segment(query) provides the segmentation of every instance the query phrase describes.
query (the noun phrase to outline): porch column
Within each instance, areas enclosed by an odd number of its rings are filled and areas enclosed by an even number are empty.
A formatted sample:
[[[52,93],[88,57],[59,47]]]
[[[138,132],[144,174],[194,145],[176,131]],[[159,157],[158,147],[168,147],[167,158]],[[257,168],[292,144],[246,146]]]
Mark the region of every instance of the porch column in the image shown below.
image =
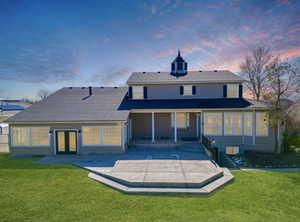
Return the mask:
[[[256,141],[256,115],[255,110],[253,110],[252,115],[252,131],[253,141],[253,145],[255,145]]]
[[[199,138],[199,113],[196,113],[196,130],[197,138]]]
[[[177,120],[176,113],[177,112],[174,112],[174,142],[177,143],[177,123],[176,118]]]
[[[154,119],[155,121],[154,116],[154,112],[152,112],[152,143],[156,142],[155,141],[155,124]]]

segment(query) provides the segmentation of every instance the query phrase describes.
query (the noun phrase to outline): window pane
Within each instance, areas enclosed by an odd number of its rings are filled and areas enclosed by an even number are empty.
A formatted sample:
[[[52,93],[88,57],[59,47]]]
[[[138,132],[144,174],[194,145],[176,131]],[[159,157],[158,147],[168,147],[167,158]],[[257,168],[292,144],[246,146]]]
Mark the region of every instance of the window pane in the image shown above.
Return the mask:
[[[133,99],[143,99],[144,97],[144,87],[142,86],[132,86]]]
[[[116,128],[106,127],[108,128],[103,128],[103,144],[110,145],[121,145],[121,128]]]
[[[237,84],[228,84],[227,87],[227,97],[230,98],[235,98],[239,97],[239,85]]]
[[[76,138],[77,140],[76,136],[76,132],[69,132],[69,151],[72,152],[76,152],[76,146],[77,148],[76,143]]]
[[[93,127],[89,128],[88,127],[84,127],[83,130],[83,144],[86,145],[99,145],[100,143],[100,128]]]
[[[13,145],[17,145],[21,146],[22,145],[29,146],[29,144],[30,128],[20,128],[14,127],[12,128],[13,138]]]
[[[32,144],[34,146],[48,146],[49,144],[49,128],[44,128],[46,127],[41,128],[33,127],[32,129],[31,127]]]
[[[241,113],[226,113],[225,111],[224,116],[224,134],[229,135],[241,135],[242,131],[242,118]]]
[[[176,113],[176,124],[177,128],[185,128],[189,127],[189,113],[185,113],[179,112],[181,113]],[[172,113],[171,126],[174,127],[174,113]]]
[[[253,116],[251,112],[245,112],[244,115],[244,135],[251,136],[252,136],[252,125],[253,123],[252,118]]]
[[[222,113],[204,113],[204,134],[207,135],[222,135]]]
[[[58,139],[57,137],[58,152],[63,152],[67,151],[65,149],[65,132],[61,131],[58,131],[57,134]]]
[[[184,88],[184,95],[192,95],[192,85],[185,85]]]
[[[266,112],[257,112],[256,115],[256,135],[259,136],[267,136],[268,134],[268,116]]]

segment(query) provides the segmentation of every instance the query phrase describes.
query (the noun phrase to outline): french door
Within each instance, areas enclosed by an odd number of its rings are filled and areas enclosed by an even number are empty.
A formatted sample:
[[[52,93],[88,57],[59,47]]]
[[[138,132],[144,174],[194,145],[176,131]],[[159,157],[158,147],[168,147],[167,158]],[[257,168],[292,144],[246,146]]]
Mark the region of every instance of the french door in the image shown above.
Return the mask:
[[[77,152],[77,131],[73,130],[57,130],[56,133],[56,153],[59,154],[76,154]]]

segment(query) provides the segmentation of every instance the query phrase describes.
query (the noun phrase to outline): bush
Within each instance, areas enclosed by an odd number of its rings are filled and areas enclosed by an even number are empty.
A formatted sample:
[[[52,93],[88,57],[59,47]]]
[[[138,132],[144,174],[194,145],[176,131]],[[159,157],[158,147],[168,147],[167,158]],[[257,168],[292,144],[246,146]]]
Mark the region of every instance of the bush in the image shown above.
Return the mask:
[[[295,151],[295,149],[300,147],[300,134],[298,133],[284,133],[283,136],[283,143],[284,151],[288,151],[287,152],[291,151]]]

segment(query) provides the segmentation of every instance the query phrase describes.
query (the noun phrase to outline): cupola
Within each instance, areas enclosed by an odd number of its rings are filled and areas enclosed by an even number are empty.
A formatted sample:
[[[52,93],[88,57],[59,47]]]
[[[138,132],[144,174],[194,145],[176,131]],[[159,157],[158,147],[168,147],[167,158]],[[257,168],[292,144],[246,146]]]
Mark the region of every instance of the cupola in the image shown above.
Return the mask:
[[[176,58],[174,60],[171,65],[171,75],[177,76],[177,77],[186,75],[187,73],[187,62],[182,58],[180,54],[180,50],[178,50],[178,54]]]

